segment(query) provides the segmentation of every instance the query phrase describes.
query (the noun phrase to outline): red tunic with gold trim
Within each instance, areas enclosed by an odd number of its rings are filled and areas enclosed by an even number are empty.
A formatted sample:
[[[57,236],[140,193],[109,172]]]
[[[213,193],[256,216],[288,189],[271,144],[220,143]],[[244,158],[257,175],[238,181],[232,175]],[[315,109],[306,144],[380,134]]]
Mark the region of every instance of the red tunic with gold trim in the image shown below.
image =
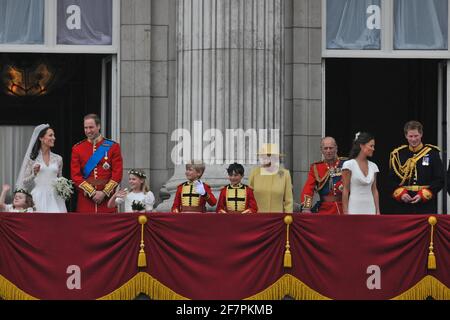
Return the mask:
[[[76,212],[89,213],[114,213],[117,209],[107,207],[108,198],[112,196],[116,187],[118,186],[122,179],[123,171],[123,162],[119,144],[114,142],[110,149],[107,151],[100,161],[92,171],[86,180],[83,176],[83,170],[86,164],[93,154],[104,142],[104,138],[101,138],[95,145],[87,139],[80,142],[72,147],[71,170],[71,177],[75,185],[79,188]],[[103,191],[107,196],[103,202],[98,205],[91,200],[96,191]]]
[[[317,162],[312,164],[309,171],[307,180],[301,193],[301,200],[302,210],[306,209],[322,214],[343,214],[342,203],[342,191],[343,187],[341,179],[342,179],[342,173],[341,168],[346,159],[347,158],[339,158],[334,164],[330,165],[324,161]],[[318,201],[313,208],[312,202],[315,191],[319,194],[320,198],[319,203]]]
[[[234,187],[231,184],[224,187],[221,190],[216,210],[217,213],[257,213],[258,209],[256,200],[254,196],[253,190],[248,186],[240,183]]]
[[[194,185],[194,182],[186,181],[178,186],[175,196],[174,202],[172,208],[172,212],[176,213],[185,212],[206,212],[206,203],[212,206],[216,205],[217,200],[211,190],[211,188],[208,184],[204,183],[203,184],[206,194],[202,196],[198,194]]]

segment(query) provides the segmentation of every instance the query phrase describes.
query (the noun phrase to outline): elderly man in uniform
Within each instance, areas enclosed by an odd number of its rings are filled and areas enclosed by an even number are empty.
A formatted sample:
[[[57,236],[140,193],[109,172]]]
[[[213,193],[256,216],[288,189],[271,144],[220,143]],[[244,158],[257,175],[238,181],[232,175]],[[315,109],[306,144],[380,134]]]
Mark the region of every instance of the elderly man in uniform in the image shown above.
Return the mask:
[[[90,114],[84,117],[84,129],[87,139],[78,143],[72,148],[71,169],[71,177],[75,184],[79,189],[76,212],[89,213],[111,213],[116,212],[116,208],[107,208],[107,199],[113,195],[116,188],[120,183],[122,179],[123,169],[123,162],[119,144],[111,140],[104,138],[100,133],[100,118],[94,114]]]
[[[338,148],[334,137],[326,137],[321,140],[321,152],[323,156],[323,160],[312,164],[309,171],[307,180],[301,193],[301,198],[302,212],[307,213],[316,212],[322,214],[343,214],[342,205],[342,190],[343,188],[341,179],[342,175],[341,171],[342,165],[346,158],[339,158],[337,154]],[[313,207],[312,203],[315,192],[319,195],[320,199]]]
[[[437,213],[437,194],[443,188],[444,182],[444,170],[439,148],[433,145],[422,143],[423,127],[421,123],[417,121],[408,121],[404,127],[404,133],[409,145],[402,145],[391,152],[390,157],[390,179],[393,191],[392,196],[400,205],[398,213],[420,213],[424,214]]]

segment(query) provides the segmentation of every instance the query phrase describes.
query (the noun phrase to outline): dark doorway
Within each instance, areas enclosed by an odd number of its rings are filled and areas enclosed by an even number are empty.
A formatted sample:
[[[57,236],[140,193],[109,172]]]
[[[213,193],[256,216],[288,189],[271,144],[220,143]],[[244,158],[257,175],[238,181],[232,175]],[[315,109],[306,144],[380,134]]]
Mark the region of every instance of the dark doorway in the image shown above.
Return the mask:
[[[356,132],[361,131],[368,131],[376,136],[376,151],[372,160],[379,166],[378,185],[380,193],[380,209],[382,213],[390,213],[395,212],[395,204],[391,198],[391,191],[387,186],[387,182],[389,166],[389,154],[396,147],[406,143],[403,133],[403,126],[409,120],[419,120],[424,126],[423,142],[437,145],[438,137],[438,69],[439,60],[374,59],[326,59],[326,135],[334,136],[339,144],[340,155],[347,156]]]
[[[2,69],[6,63],[31,66],[36,61],[46,61],[56,73],[55,81],[51,87],[51,91],[46,95],[35,97],[19,97],[6,94],[3,87],[0,93],[0,106],[1,110],[0,125],[17,125],[21,126],[48,123],[55,129],[57,139],[53,152],[60,154],[64,160],[63,175],[70,178],[70,165],[71,149],[73,145],[84,138],[83,121],[84,114],[93,113],[101,114],[102,62],[104,55],[84,54],[11,54],[1,53],[0,60]],[[69,209],[73,211],[74,198]]]

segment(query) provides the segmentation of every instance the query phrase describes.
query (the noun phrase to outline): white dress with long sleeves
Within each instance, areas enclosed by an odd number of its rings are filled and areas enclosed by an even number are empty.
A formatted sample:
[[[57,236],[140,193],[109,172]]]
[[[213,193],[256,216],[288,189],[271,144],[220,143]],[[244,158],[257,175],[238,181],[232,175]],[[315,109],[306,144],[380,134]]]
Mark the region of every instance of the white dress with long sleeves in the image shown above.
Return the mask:
[[[348,214],[376,214],[376,209],[374,197],[372,191],[372,186],[375,180],[375,175],[379,170],[376,164],[368,160],[368,176],[364,175],[355,159],[352,159],[345,162],[342,167],[342,171],[346,169],[351,170],[350,192],[348,208]]]
[[[29,161],[26,168],[26,172],[24,180],[24,185],[32,188],[31,194],[36,208],[35,212],[58,213],[65,213],[67,210],[64,199],[58,195],[53,185],[56,179],[62,175],[63,160],[62,157],[51,152],[50,155],[50,161],[48,166],[44,161],[40,150],[37,159]],[[36,176],[33,174],[33,168],[36,164],[40,164],[40,169]]]
[[[124,200],[124,212],[133,212],[132,205],[133,201],[138,201],[142,202],[145,206],[145,211],[150,213],[153,209],[153,207],[155,200],[154,194],[150,191],[146,192],[148,193],[141,192],[135,193],[137,192],[128,192],[128,193]],[[120,204],[123,202],[117,198],[116,199],[116,204]]]

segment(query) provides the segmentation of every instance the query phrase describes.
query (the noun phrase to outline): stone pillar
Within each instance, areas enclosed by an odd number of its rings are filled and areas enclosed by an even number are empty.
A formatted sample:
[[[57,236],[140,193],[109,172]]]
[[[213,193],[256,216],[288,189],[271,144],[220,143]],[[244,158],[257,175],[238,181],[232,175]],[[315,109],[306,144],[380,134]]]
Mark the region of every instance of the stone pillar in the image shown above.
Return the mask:
[[[259,144],[267,142],[276,142],[282,146],[283,124],[284,79],[283,56],[284,26],[283,18],[284,12],[284,0],[177,0],[177,57],[178,61],[177,80],[176,125],[179,130],[172,134],[172,140],[186,142],[183,149],[184,160],[191,159],[203,159],[208,165],[203,179],[216,189],[227,183],[225,168],[229,162],[237,161],[249,167],[256,159],[255,155]],[[178,184],[185,180],[184,171],[184,164],[178,161],[173,177],[165,184],[165,191],[171,195],[170,199],[159,206],[157,210],[168,210],[173,200],[173,194]],[[241,132],[247,133],[247,140],[241,141],[231,138]],[[246,141],[245,154],[240,153],[236,150]],[[214,149],[212,159],[206,150]],[[257,135],[257,140],[248,137],[254,137],[252,133]],[[174,150],[172,157],[178,153]]]

